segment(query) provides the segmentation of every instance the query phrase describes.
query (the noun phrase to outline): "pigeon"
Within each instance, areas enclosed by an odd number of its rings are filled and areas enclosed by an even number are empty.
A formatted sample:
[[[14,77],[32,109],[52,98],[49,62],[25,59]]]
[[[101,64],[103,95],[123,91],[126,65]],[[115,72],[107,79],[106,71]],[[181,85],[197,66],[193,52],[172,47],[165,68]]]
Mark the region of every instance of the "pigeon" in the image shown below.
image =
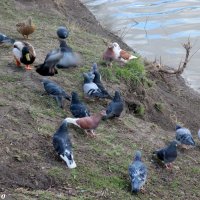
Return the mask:
[[[79,55],[77,53],[73,52],[72,48],[68,46],[65,40],[61,40],[61,39],[59,40],[60,44],[60,49],[63,55],[62,57],[56,65],[57,68],[63,68],[76,67],[80,64],[81,60]]]
[[[58,26],[57,33],[58,38],[62,39],[66,39],[69,35],[69,32],[67,28],[62,26],[60,26],[59,28]]]
[[[60,48],[53,50],[48,53],[43,63],[44,64],[42,64],[35,66],[36,70],[36,72],[43,76],[53,76],[58,73],[57,69],[55,67],[56,65],[63,56],[63,54]]]
[[[15,40],[9,37],[8,37],[2,33],[0,33],[0,44],[14,44]]]
[[[36,53],[33,46],[30,43],[26,42],[17,41],[15,42],[14,42],[13,46],[13,50],[12,50],[14,57],[17,66],[21,66],[21,62],[22,63],[25,65],[25,69],[27,70],[31,70],[32,69],[30,65],[31,64],[35,61],[36,55]]]
[[[112,99],[112,97],[107,91],[104,87],[101,81],[101,76],[99,72],[98,73],[98,68],[96,63],[94,63],[92,67],[94,69],[92,69],[94,76],[95,74],[93,81],[98,87],[101,91],[102,92],[102,96],[105,98]]]
[[[176,139],[178,142],[179,143],[185,148],[188,148],[188,146],[195,146],[195,142],[194,141],[191,133],[189,129],[182,127],[178,125],[176,125]]]
[[[102,118],[105,120],[106,119],[110,119],[115,117],[119,117],[123,110],[124,106],[124,104],[119,92],[120,91],[115,91],[115,95],[113,99],[108,105],[106,111],[106,116]]]
[[[133,59],[136,59],[137,57],[132,55],[128,52],[124,50],[121,49],[118,43],[114,42],[112,45],[115,57],[115,59],[123,63],[127,63],[129,61]]]
[[[103,54],[103,59],[106,63],[107,66],[112,66],[112,60],[113,62],[116,58],[115,59],[115,54],[113,50],[113,45],[114,44],[110,43],[107,48],[105,52]]]
[[[55,97],[58,104],[60,108],[63,108],[64,106],[63,100],[66,99],[70,101],[71,99],[71,98],[64,90],[64,89],[54,82],[47,79],[43,79],[42,83],[43,83],[44,88],[48,95]]]
[[[136,151],[135,157],[132,163],[130,164],[128,169],[130,178],[131,180],[131,192],[136,193],[137,193],[141,190],[144,190],[143,187],[146,181],[147,177],[147,175],[148,171],[146,166],[141,160],[141,153],[140,151]]]
[[[72,98],[70,108],[70,110],[72,114],[75,118],[80,118],[90,116],[89,110],[87,108],[79,99],[78,94],[76,92],[72,92],[71,94]]]
[[[64,120],[59,128],[53,136],[53,145],[55,149],[55,150],[58,154],[66,163],[68,167],[69,168],[71,169],[76,168],[76,164],[74,160],[72,150],[72,146],[69,135],[67,126],[67,122],[68,121]]]
[[[98,126],[102,118],[105,114],[105,111],[101,111],[101,112],[94,114],[94,115],[81,118],[66,118],[67,123],[71,123],[77,126],[85,131],[86,135],[93,137],[97,136],[96,135],[94,131]]]
[[[172,163],[177,157],[177,141],[172,141],[167,147],[154,151],[153,154],[157,156],[158,159],[162,161],[165,165],[167,169],[170,169],[172,167]]]
[[[95,97],[104,98],[105,95],[103,94],[102,93],[100,89],[98,87],[93,81],[94,78],[94,74],[93,76],[89,76],[87,73],[83,73],[84,79],[83,90],[86,97]]]

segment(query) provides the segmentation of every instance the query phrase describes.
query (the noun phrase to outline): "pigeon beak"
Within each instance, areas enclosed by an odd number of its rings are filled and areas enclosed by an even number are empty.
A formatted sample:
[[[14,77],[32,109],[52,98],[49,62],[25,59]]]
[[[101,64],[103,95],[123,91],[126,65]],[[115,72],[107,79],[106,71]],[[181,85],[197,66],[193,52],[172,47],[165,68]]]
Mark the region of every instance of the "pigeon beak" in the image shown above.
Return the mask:
[[[28,52],[25,56],[27,61],[30,61],[30,56]]]

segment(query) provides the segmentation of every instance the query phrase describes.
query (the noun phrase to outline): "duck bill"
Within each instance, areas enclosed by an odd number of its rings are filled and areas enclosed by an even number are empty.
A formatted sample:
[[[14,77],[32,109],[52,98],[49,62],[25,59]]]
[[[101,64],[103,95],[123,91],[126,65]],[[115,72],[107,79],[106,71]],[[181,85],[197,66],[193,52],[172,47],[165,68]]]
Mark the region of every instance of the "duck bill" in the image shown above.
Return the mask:
[[[30,56],[28,52],[25,56],[27,61],[30,61]]]

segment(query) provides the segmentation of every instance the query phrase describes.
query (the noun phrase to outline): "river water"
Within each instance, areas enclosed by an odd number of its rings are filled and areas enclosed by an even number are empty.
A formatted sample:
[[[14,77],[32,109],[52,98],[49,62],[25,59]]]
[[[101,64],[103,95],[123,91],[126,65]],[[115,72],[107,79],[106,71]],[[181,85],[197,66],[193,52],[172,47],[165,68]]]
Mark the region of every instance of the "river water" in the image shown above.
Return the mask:
[[[142,55],[150,60],[159,59],[161,56],[162,63],[171,66],[175,68],[179,66],[180,60],[184,59],[185,51],[182,46],[183,43],[187,42],[189,36],[193,46],[191,55],[200,48],[200,0],[124,0],[81,0],[97,18],[100,22],[102,26],[118,35],[132,48]],[[183,75],[189,84],[196,90],[200,91],[200,51],[198,51],[192,58],[188,64],[188,66]]]

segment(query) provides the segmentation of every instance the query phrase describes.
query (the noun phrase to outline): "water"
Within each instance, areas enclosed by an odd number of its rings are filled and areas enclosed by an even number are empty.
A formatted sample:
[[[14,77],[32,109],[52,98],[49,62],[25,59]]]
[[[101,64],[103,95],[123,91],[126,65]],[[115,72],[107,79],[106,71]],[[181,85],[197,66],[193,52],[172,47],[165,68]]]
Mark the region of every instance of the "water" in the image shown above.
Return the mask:
[[[150,60],[159,59],[161,56],[162,63],[171,66],[175,68],[179,66],[180,60],[185,58],[185,51],[182,46],[183,43],[187,42],[189,36],[193,46],[191,56],[200,46],[200,0],[126,0],[82,0],[82,1],[96,17],[104,27],[110,30],[121,37],[131,47],[142,55]],[[191,59],[183,75],[192,87],[200,92],[200,50]]]

